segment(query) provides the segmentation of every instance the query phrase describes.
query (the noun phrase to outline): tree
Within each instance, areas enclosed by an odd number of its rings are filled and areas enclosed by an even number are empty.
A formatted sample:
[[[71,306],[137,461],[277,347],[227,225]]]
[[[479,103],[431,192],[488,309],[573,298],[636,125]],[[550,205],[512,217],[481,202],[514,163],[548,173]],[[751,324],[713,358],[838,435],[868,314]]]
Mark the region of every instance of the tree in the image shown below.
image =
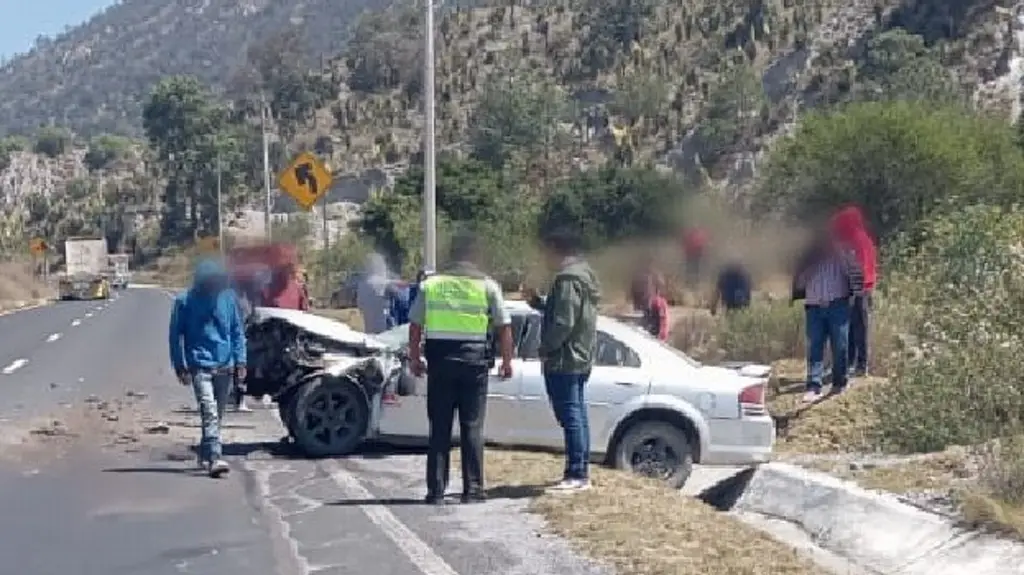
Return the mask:
[[[687,195],[681,181],[648,168],[636,167],[622,167],[616,164],[610,164],[600,169],[582,172],[553,192],[545,201],[540,211],[539,230],[541,234],[566,227],[579,231],[590,248],[599,248],[620,240],[648,237],[669,232],[676,227],[679,206]]]
[[[966,103],[965,94],[957,85],[949,71],[944,67],[935,52],[927,47],[922,37],[898,28],[884,32],[870,41],[865,57],[858,70],[858,91],[863,99],[914,100],[953,105]]]
[[[0,171],[6,170],[10,165],[12,157],[14,152],[25,151],[28,147],[27,143],[20,137],[11,136],[0,139]]]
[[[475,113],[470,139],[473,156],[496,169],[506,165],[515,154],[522,154],[528,165],[540,155],[548,142],[555,123],[562,115],[565,107],[565,99],[556,87],[546,82],[534,82],[527,78],[518,79],[513,78],[506,80],[496,80],[486,86]]]
[[[440,236],[457,227],[475,232],[486,246],[488,268],[494,273],[525,269],[531,254],[537,206],[506,184],[501,172],[480,161],[442,157],[438,163],[436,190]],[[399,178],[392,192],[373,197],[364,204],[358,230],[391,260],[411,271],[420,265],[423,176],[421,168],[415,166]]]
[[[1024,158],[1017,147],[1014,130],[1002,122],[980,116],[958,107],[939,107],[899,101],[850,104],[837,112],[807,115],[794,135],[782,142],[770,157],[753,207],[759,212],[775,210],[802,221],[813,221],[842,204],[852,202],[866,207],[873,229],[885,239],[900,231],[912,231],[919,221],[936,211],[952,211],[977,202],[1004,206],[1018,201],[1024,188]]]
[[[398,6],[382,11],[365,13],[357,22],[345,53],[345,60],[350,73],[348,84],[354,90],[369,93],[400,89],[410,98],[420,94],[422,85],[422,43],[419,39],[422,22],[420,11],[413,6]]]
[[[196,78],[185,76],[164,78],[154,89],[144,108],[143,124],[147,137],[163,166],[168,182],[163,195],[164,211],[162,238],[164,242],[191,241],[197,233],[212,234],[216,232],[216,175],[218,170],[230,176],[240,172],[244,161],[240,127],[230,124],[229,110],[214,98]]]
[[[752,139],[759,134],[766,100],[760,80],[749,66],[739,65],[727,71],[710,94],[704,116],[697,130],[701,161],[706,166],[711,167],[724,155],[737,148],[749,148]]]
[[[68,130],[54,126],[46,126],[37,133],[34,148],[34,153],[45,155],[51,158],[56,158],[66,153],[69,149],[72,143],[72,136]]]
[[[106,168],[116,161],[120,159],[130,150],[132,143],[128,138],[105,134],[94,138],[90,142],[89,147],[84,157],[84,161],[87,167],[92,171],[98,171]]]

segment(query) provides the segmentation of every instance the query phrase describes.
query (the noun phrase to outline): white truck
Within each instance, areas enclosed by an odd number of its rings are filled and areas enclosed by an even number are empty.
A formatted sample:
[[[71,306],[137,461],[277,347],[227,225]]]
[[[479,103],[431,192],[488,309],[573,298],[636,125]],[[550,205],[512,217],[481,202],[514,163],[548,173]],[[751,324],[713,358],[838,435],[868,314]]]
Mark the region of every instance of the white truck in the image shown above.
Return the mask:
[[[111,254],[109,257],[111,276],[110,282],[113,289],[123,289],[127,288],[131,277],[129,265],[130,259],[130,254]]]
[[[110,283],[107,277],[108,269],[108,251],[106,239],[93,237],[68,238],[65,242],[65,271],[59,280],[59,296],[61,300],[80,299],[78,300],[107,299],[110,295]]]

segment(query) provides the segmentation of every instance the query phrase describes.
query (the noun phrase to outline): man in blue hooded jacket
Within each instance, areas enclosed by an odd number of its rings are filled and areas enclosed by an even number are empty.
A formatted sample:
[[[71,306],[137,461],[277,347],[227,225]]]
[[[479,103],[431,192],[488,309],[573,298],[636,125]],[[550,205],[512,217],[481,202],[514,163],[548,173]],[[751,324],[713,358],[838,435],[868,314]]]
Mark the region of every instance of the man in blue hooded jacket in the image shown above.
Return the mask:
[[[208,259],[199,262],[195,270],[193,287],[176,297],[170,318],[169,341],[171,362],[180,384],[192,387],[199,406],[202,428],[202,437],[199,449],[199,460],[212,477],[219,477],[228,472],[229,467],[222,457],[220,426],[234,379],[244,380],[246,373],[246,341],[243,322],[235,293],[229,286],[229,276],[221,264],[215,260]]]

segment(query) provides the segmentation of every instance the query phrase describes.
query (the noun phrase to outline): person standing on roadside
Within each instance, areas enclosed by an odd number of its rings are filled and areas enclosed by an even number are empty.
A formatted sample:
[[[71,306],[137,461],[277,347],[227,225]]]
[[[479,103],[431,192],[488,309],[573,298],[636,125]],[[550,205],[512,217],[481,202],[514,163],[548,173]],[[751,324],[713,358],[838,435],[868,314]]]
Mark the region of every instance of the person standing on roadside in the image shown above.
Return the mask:
[[[721,268],[718,275],[710,309],[711,315],[716,315],[720,304],[725,306],[726,313],[748,308],[752,298],[752,280],[750,274],[742,264],[737,261],[732,261]]]
[[[870,323],[870,312],[872,308],[872,294],[877,278],[877,249],[874,241],[867,230],[863,213],[859,207],[852,205],[840,209],[832,219],[833,228],[837,236],[854,250],[858,262],[863,272],[863,293],[852,298],[848,356],[848,368],[854,376],[861,377],[867,375],[869,355]]]
[[[700,283],[703,266],[709,240],[707,232],[703,228],[695,227],[685,231],[683,235],[683,249],[685,261],[685,275],[688,286],[692,289],[697,287]]]
[[[220,263],[214,260],[203,260],[196,265],[193,288],[176,296],[170,317],[169,336],[170,360],[179,382],[192,388],[198,404],[201,420],[202,432],[198,455],[199,461],[212,477],[219,477],[229,472],[229,467],[223,459],[220,432],[220,426],[234,380],[244,381],[246,374],[246,338],[236,294],[229,288],[229,276]]]
[[[590,435],[585,388],[593,366],[598,308],[601,294],[600,285],[595,273],[581,254],[580,243],[574,235],[560,231],[544,238],[548,267],[557,271],[546,296],[541,298],[533,289],[527,289],[524,294],[532,307],[544,311],[539,350],[546,387],[555,418],[563,429],[566,455],[566,461],[562,480],[550,489],[554,492],[572,492],[588,489],[590,485],[589,469]]]
[[[510,316],[504,306],[503,293],[497,283],[479,270],[475,238],[468,234],[458,234],[452,241],[450,267],[424,281],[410,311],[409,344],[409,361],[413,374],[419,377],[428,373],[427,406],[429,433],[426,473],[427,491],[425,503],[442,504],[448,484],[453,421],[457,411],[459,417],[463,488],[461,498],[463,504],[485,500],[483,467],[484,451],[483,431],[490,370],[494,363],[492,342],[497,335],[501,358],[498,375],[503,380],[511,379],[513,346]]]
[[[814,403],[821,398],[825,344],[830,344],[833,358],[831,395],[840,394],[846,389],[848,373],[847,369],[851,298],[861,295],[863,290],[863,273],[853,250],[828,229],[822,229],[816,235],[810,247],[800,260],[793,278],[792,289],[792,301],[804,299],[805,311],[805,327],[807,342],[807,381],[803,403]]]
[[[382,255],[372,252],[367,258],[364,270],[365,274],[358,283],[356,293],[356,303],[362,317],[364,326],[364,331],[369,334],[375,334],[388,330],[390,319],[390,292],[389,288],[390,280],[386,261]]]
[[[662,341],[667,341],[669,333],[669,313],[667,300],[664,295],[665,291],[665,283],[663,279],[659,277],[655,279],[652,293],[644,315],[644,323],[647,331],[653,336]]]

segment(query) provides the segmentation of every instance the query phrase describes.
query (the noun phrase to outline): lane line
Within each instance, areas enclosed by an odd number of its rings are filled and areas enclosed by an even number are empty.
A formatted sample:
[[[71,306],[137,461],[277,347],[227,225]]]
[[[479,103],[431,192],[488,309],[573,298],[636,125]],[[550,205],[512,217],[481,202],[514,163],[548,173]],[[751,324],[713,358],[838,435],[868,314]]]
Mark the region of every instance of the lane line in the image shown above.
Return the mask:
[[[359,508],[380,530],[424,575],[460,575],[439,554],[406,525],[399,520],[385,505],[358,505]],[[333,462],[323,462],[322,464],[334,483],[341,489],[347,498],[358,500],[372,500],[377,498],[361,484],[356,477]],[[281,423],[277,410],[269,410],[274,418]]]
[[[80,325],[81,324],[81,320],[80,319],[76,319],[72,321],[71,326],[76,327]]]
[[[24,366],[28,363],[27,359],[22,358],[14,361],[3,369],[2,372],[3,374],[8,375],[12,374],[19,369]]]
[[[90,318],[93,317],[94,314],[91,312],[87,312],[84,317],[86,318]]]
[[[54,342],[61,338],[62,333],[53,333],[48,337],[46,341],[49,343],[50,342]]]

